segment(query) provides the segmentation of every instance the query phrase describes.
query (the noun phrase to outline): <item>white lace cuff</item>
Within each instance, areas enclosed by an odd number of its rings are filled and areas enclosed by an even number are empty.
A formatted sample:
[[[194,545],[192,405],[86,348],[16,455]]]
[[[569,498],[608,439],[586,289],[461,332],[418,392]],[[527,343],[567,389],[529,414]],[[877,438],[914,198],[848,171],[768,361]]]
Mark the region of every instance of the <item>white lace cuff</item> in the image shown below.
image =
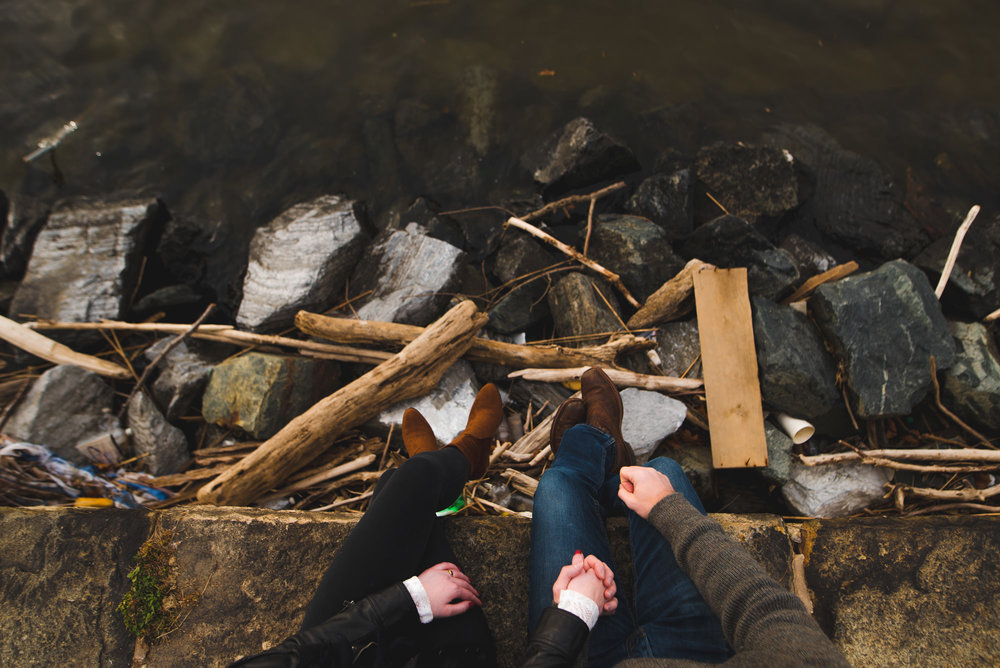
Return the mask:
[[[431,604],[427,593],[418,576],[414,576],[403,582],[415,605],[421,623],[426,624],[433,620],[433,615],[431,609]]]
[[[558,608],[569,612],[578,617],[587,624],[589,629],[593,629],[600,615],[600,609],[596,603],[588,597],[578,592],[566,589],[560,592]]]

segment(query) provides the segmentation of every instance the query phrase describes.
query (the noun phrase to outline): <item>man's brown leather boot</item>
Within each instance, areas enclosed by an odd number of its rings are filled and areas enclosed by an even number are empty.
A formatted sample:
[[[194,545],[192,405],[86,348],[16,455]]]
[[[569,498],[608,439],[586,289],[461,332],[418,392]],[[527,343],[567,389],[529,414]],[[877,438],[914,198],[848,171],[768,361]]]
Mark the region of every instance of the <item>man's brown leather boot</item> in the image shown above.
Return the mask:
[[[500,395],[495,385],[488,383],[478,393],[472,406],[466,428],[449,444],[458,448],[470,462],[469,480],[481,478],[485,473],[491,452],[495,443],[494,437],[503,415],[503,407]]]
[[[614,437],[616,451],[615,456],[614,473],[622,467],[634,465],[635,457],[630,445],[624,439],[621,430],[623,415],[623,407],[619,393],[614,383],[600,367],[591,367],[581,375],[581,391],[587,414],[587,423]]]
[[[585,422],[587,417],[587,411],[583,400],[578,398],[570,398],[563,402],[557,410],[552,420],[550,434],[550,445],[553,456],[556,453],[565,431],[574,426]]]
[[[439,445],[431,427],[426,420],[416,409],[408,408],[403,414],[401,434],[404,446],[409,456],[412,457],[420,453],[437,450]]]

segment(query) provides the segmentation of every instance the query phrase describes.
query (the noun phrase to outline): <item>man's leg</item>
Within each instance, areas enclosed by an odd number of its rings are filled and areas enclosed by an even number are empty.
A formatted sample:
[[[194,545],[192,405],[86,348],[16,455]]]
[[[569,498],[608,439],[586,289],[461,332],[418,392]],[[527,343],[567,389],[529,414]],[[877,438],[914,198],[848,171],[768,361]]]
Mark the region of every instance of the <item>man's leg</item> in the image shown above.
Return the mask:
[[[723,634],[720,623],[690,579],[679,567],[669,544],[659,531],[632,511],[627,511],[634,568],[635,602],[636,616],[648,643],[648,655],[665,658],[680,658],[719,663],[732,655]],[[667,475],[677,493],[681,493],[696,509],[705,514],[704,507],[680,466],[671,459],[660,457],[645,464]]]
[[[566,431],[558,448],[554,463],[542,476],[535,494],[531,535],[530,572],[529,630],[533,631],[544,609],[552,603],[552,587],[562,567],[569,564],[575,551],[595,555],[617,572],[611,553],[604,524],[606,513],[598,497],[615,457],[614,439],[599,429],[581,423]],[[602,617],[591,634],[589,644],[591,665],[611,665],[625,656],[624,651],[625,640],[636,628],[626,601],[621,601],[616,615]],[[618,584],[619,594],[625,590]]]

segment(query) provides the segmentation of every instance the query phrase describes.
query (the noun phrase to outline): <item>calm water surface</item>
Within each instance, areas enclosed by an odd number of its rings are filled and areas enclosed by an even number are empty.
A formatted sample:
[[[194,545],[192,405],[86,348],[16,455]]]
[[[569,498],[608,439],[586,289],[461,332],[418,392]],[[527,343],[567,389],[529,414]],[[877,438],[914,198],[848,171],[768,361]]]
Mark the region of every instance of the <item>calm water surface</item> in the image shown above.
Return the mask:
[[[1000,160],[1000,87],[996,80],[1000,3],[983,0],[818,0],[619,2],[308,0],[286,3],[258,0],[3,0],[0,22],[0,189],[46,197],[137,192],[161,195],[174,213],[243,236],[285,206],[323,192],[344,192],[367,200],[374,219],[418,194],[431,194],[445,206],[486,204],[531,186],[517,158],[575,115],[585,115],[635,149],[647,173],[667,148],[689,154],[714,139],[755,141],[763,131],[782,123],[815,123],[846,147],[875,158],[900,180],[908,169],[955,210],[978,201],[995,211]],[[26,165],[21,158],[70,119],[80,126],[53,153]]]

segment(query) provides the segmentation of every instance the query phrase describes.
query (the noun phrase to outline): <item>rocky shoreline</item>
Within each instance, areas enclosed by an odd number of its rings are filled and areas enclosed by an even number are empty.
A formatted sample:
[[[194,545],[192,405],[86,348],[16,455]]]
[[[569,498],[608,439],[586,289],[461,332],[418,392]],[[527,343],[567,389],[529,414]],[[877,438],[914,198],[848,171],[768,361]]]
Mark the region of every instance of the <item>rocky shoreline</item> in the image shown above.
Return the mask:
[[[475,209],[442,212],[430,198],[419,198],[375,229],[362,202],[334,193],[295,204],[255,232],[242,265],[233,267],[231,256],[209,253],[211,242],[170,216],[170,203],[154,199],[63,200],[51,209],[0,195],[0,219],[5,220],[0,261],[10,318],[68,322],[108,320],[190,322],[211,302],[218,303],[215,321],[265,336],[288,331],[300,310],[421,326],[431,324],[459,297],[472,298],[489,317],[484,336],[498,340],[596,346],[623,332],[636,309],[624,295],[643,303],[694,258],[721,267],[747,267],[762,398],[766,410],[812,421],[817,435],[799,446],[768,420],[769,467],[741,476],[711,470],[702,394],[669,397],[649,390],[625,389],[626,435],[644,459],[661,451],[681,461],[712,508],[768,509],[817,517],[846,516],[869,509],[921,510],[928,502],[915,489],[986,490],[980,504],[993,497],[995,464],[962,472],[893,468],[863,460],[809,467],[795,456],[863,449],[951,447],[989,449],[1000,433],[1000,371],[996,327],[985,320],[1000,304],[996,273],[1000,251],[1000,216],[986,211],[968,233],[940,300],[932,287],[942,273],[955,229],[965,212],[945,212],[924,194],[899,190],[873,160],[845,150],[815,127],[789,127],[764,136],[758,144],[713,144],[688,157],[666,153],[651,173],[643,172],[631,149],[579,117],[524,155],[521,166],[534,178],[535,193]],[[169,503],[207,481],[184,473],[232,464],[318,400],[371,367],[264,348],[237,355],[231,345],[188,338],[162,358],[146,392],[136,392],[122,409],[128,383],[107,381],[77,367],[57,366],[29,380],[39,362],[11,350],[5,392],[7,437],[41,445],[81,467],[95,458],[86,446],[129,430],[132,444],[118,453],[151,474],[134,500]],[[572,392],[562,386],[508,379],[509,367],[460,361],[449,370],[435,391],[413,404],[426,414],[442,443],[453,437],[480,383],[498,382],[508,395],[509,418],[500,439],[512,441]],[[634,333],[656,339],[655,355],[622,355],[618,364],[640,374],[700,377],[698,322],[691,310]],[[569,194],[592,191],[625,177],[625,188],[542,214],[533,223],[619,276],[626,292],[537,239],[504,225],[509,216],[526,216]],[[320,464],[328,469],[369,451],[376,453],[373,475],[396,455],[386,442],[403,409],[391,407]],[[538,476],[545,463],[514,460],[499,462],[483,492],[491,503],[517,511],[530,510],[530,496],[505,481],[505,467]],[[374,478],[362,471],[338,489],[308,488],[269,500],[270,507],[325,505]],[[134,333],[127,349],[113,339],[137,374],[160,357],[169,340]],[[787,298],[806,280],[853,260],[863,271],[819,286],[809,299],[789,304]],[[2,493],[5,505],[66,502],[66,493],[29,485]],[[74,348],[94,351],[108,346],[94,331],[52,334]]]

